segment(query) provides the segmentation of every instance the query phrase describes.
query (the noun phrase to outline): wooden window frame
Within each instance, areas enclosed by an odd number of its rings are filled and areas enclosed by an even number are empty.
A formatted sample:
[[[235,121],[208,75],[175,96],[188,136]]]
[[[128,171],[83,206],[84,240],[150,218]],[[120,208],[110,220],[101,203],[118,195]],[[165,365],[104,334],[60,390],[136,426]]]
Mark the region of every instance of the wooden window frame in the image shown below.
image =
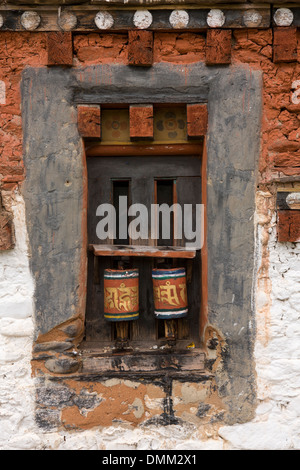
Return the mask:
[[[84,340],[81,345],[81,349],[85,357],[85,371],[94,373],[98,371],[115,371],[115,359],[121,356],[132,372],[138,373],[143,372],[156,373],[163,368],[162,364],[167,364],[167,367],[175,368],[174,372],[187,371],[205,371],[205,356],[203,344],[204,329],[207,322],[207,276],[206,213],[204,213],[204,242],[201,251],[201,284],[199,288],[201,292],[199,310],[199,347],[187,346],[185,351],[176,349],[172,347],[167,352],[159,350],[148,351],[144,357],[145,351],[139,353],[139,344],[135,341],[135,348],[128,351],[120,351],[114,347],[107,353],[107,345],[92,345]],[[134,142],[128,145],[106,145],[100,142],[92,142],[88,139],[84,141],[86,158],[91,157],[95,158],[105,156],[141,156],[169,156],[198,154],[201,159],[201,182],[202,204],[206,207],[207,194],[206,181],[207,156],[206,149],[206,136],[204,135],[201,143],[191,141],[181,144],[154,144],[146,143],[142,144]],[[95,250],[94,246],[87,245],[87,250]],[[109,253],[108,256],[120,254],[118,253]],[[88,199],[88,188],[86,188],[86,198]],[[180,257],[177,252],[173,257]],[[148,256],[156,256],[151,252]],[[134,357],[134,365],[131,364]]]

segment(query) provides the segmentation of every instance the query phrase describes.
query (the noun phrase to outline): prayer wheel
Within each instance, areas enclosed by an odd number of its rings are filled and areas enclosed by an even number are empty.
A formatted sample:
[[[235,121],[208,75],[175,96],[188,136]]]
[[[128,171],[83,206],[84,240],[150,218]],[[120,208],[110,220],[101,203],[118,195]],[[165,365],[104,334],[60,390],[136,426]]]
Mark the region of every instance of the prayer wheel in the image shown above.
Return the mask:
[[[188,312],[187,292],[186,281],[186,272],[185,268],[173,268],[169,269],[153,269],[152,274],[154,298],[154,313],[156,318],[166,320],[174,320],[186,316]]]
[[[116,322],[122,322],[136,320],[139,318],[139,273],[138,269],[118,270],[106,269],[104,272],[104,316],[107,321]]]

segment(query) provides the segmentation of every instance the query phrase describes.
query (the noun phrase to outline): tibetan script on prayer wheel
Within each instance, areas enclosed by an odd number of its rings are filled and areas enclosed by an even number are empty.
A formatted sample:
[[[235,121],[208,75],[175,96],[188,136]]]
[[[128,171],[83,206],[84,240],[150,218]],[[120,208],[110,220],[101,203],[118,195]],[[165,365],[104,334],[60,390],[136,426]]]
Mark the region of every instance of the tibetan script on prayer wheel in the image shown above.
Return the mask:
[[[154,311],[155,316],[159,319],[171,319],[180,318],[186,316],[188,312],[187,292],[186,283],[186,273],[185,268],[175,268],[173,269],[153,269],[152,272],[153,285],[154,301],[155,310]]]
[[[139,273],[137,269],[125,270],[114,270],[106,269],[104,272],[104,316],[107,321],[127,321],[139,319]]]

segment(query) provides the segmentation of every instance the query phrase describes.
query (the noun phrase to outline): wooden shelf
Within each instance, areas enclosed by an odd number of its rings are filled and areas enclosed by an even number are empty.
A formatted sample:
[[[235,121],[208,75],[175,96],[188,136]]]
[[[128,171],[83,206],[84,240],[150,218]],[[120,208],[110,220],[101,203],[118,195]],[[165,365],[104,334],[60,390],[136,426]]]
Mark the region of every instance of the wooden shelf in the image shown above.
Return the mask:
[[[149,246],[127,245],[98,245],[92,244],[88,247],[93,252],[95,256],[114,256],[145,257],[168,258],[183,258],[190,259],[195,258],[196,254],[196,250],[187,248],[179,247],[168,247],[170,246],[163,247]]]

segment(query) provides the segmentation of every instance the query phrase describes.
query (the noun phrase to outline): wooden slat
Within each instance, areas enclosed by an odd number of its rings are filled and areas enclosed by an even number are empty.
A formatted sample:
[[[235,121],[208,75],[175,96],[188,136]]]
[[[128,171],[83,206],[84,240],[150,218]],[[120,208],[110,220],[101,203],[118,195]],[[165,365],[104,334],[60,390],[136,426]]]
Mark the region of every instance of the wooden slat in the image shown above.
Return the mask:
[[[92,173],[92,169],[88,168],[89,177],[88,182],[88,194],[89,192],[88,201],[88,239],[89,243],[106,244],[113,243],[113,240],[111,239],[100,240],[97,236],[96,231],[97,224],[100,220],[100,217],[97,217],[96,214],[97,209],[100,204],[112,204],[112,200],[111,183],[110,179],[104,174],[101,176]]]
[[[91,144],[86,146],[86,156],[89,157],[112,156],[133,156],[137,155],[142,157],[146,156],[185,155],[200,155],[202,151],[202,144],[184,144],[162,145],[156,144],[148,145],[150,144],[139,145],[135,144],[125,145],[107,145],[98,143],[96,144]]]
[[[179,175],[186,176],[200,175],[201,167],[201,159],[197,156],[183,156],[166,155],[153,158],[150,156],[144,156],[142,159],[137,156],[129,156],[125,158],[120,156],[114,158],[113,160],[109,157],[103,157],[99,162],[98,159],[90,158],[88,162],[89,177],[96,179],[101,178],[108,174],[110,178],[117,179],[128,179],[130,180],[148,177],[149,178],[175,178]],[[138,200],[132,200],[132,203],[137,202],[141,203],[144,201]],[[102,188],[99,185],[99,190]]]
[[[187,276],[188,315],[184,318],[178,320],[178,332],[179,338],[191,337],[194,341],[198,336],[200,315],[201,295],[201,271],[200,252],[196,250],[196,257],[192,260],[186,261],[185,264]],[[195,221],[196,213],[196,204],[200,204],[202,199],[201,192],[201,176],[195,176],[190,178],[186,177],[177,177],[176,184],[177,197],[183,208],[185,204],[192,204],[193,208],[192,212],[193,220],[193,230],[196,229]],[[184,247],[190,241],[183,235],[182,243]],[[185,190],[188,186],[189,191]],[[199,231],[199,227],[197,227],[197,231]]]
[[[98,245],[92,244],[88,246],[94,252],[95,256],[122,256],[145,257],[168,258],[181,258],[190,259],[195,258],[196,254],[196,250],[192,249],[185,249],[178,247],[163,247],[141,246],[123,245],[119,246],[111,245]]]
[[[277,186],[277,192],[288,192],[286,193],[293,192],[299,192],[300,190],[300,182],[287,182],[289,183],[285,183],[279,184]]]
[[[204,363],[205,355],[203,352],[193,351],[189,352],[185,351],[182,353],[179,352],[167,354],[157,353],[150,353],[126,355],[114,355],[110,356],[106,355],[90,357],[84,357],[82,363],[82,373],[104,372],[113,371],[122,373],[134,372],[185,371],[199,371],[204,370]]]

